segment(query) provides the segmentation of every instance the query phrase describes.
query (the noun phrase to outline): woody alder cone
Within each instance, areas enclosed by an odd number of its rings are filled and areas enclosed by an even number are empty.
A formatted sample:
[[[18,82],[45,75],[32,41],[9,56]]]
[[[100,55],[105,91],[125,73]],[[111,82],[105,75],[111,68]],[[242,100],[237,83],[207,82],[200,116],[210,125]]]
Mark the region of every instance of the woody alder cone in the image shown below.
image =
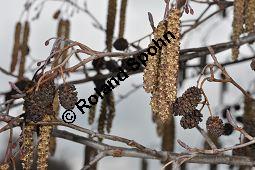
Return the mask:
[[[58,89],[59,96],[59,100],[61,105],[66,109],[73,109],[75,107],[75,103],[76,103],[78,99],[76,89],[74,85],[73,84],[65,83],[67,84],[63,84],[59,86],[59,91]]]
[[[206,123],[206,127],[209,133],[216,137],[217,137],[221,136],[224,132],[224,126],[222,120],[217,116],[211,116],[207,119]]]
[[[181,126],[185,129],[190,129],[196,127],[202,120],[203,115],[201,114],[199,110],[195,109],[192,113],[184,115],[180,121]]]
[[[55,90],[55,86],[53,81],[50,81],[41,86],[38,91],[26,92],[26,96],[24,98],[24,109],[26,113],[26,120],[29,121],[35,121],[33,122],[41,121],[43,115],[48,114],[54,114],[52,105],[54,97]]]
[[[182,97],[184,98],[190,102],[192,106],[197,107],[197,106],[202,99],[201,93],[202,95],[202,90],[194,86],[189,88],[183,93]]]
[[[181,97],[177,98],[175,102],[173,104],[174,115],[177,116],[188,114],[188,113],[193,112],[199,103],[202,99],[202,90],[194,86],[189,88],[183,93],[183,95]]]

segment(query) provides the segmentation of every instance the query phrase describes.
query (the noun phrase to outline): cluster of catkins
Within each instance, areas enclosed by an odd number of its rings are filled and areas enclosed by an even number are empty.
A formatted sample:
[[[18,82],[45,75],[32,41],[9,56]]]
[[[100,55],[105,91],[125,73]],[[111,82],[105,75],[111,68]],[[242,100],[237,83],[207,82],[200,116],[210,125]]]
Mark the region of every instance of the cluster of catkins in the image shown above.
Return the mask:
[[[179,65],[180,38],[180,9],[174,8],[169,11],[169,16],[163,21],[161,21],[155,29],[153,33],[155,41],[162,37],[168,31],[172,32],[176,39],[171,39],[171,42],[167,43],[167,45],[162,47],[162,49],[158,49],[157,54],[153,56],[148,56],[147,65],[144,70],[144,87],[145,91],[152,94],[151,100],[150,104],[157,124],[161,124],[169,120],[172,114],[171,111],[171,104],[175,101],[177,93],[177,80]]]
[[[236,45],[239,38],[242,33],[250,33],[255,31],[255,25],[254,27],[255,21],[255,0],[235,0],[234,3],[234,16],[232,26],[233,27],[232,40],[233,41],[235,46],[232,49],[232,59],[235,60],[238,58],[239,52],[239,47]]]
[[[98,120],[98,132],[103,134],[104,132],[105,134],[105,129],[109,134],[113,123],[113,120],[115,116],[115,103],[114,94],[115,93],[111,92],[108,94],[104,94],[103,99],[102,99],[100,108],[99,113],[100,114]],[[89,109],[88,118],[88,122],[91,126],[93,124],[95,120],[97,104],[95,104]],[[94,83],[97,89],[101,89],[102,85],[104,84],[106,79],[101,79],[97,80],[94,80]],[[98,75],[100,75],[99,73]]]
[[[25,91],[26,95],[24,98],[24,104],[25,116],[26,124],[23,130],[22,137],[21,148],[21,152],[20,159],[22,162],[23,169],[30,170],[33,163],[33,159],[34,141],[33,134],[36,130],[36,125],[31,124],[31,122],[39,122],[37,121],[48,122],[54,119],[56,114],[54,111],[56,106],[54,106],[56,100],[56,96],[58,95],[60,104],[66,109],[73,109],[78,99],[76,89],[73,85],[68,83],[60,85],[58,89],[58,94],[53,80],[43,83],[36,91],[36,85]],[[37,162],[37,169],[43,170],[48,168],[48,157],[52,149],[50,148],[51,144],[51,134],[53,127],[52,125],[43,125],[39,127],[39,132],[38,148],[37,146],[38,151],[37,153],[38,157]]]
[[[191,129],[197,126],[202,120],[203,115],[202,114],[197,108],[198,104],[200,103],[202,99],[202,95],[203,91],[197,87],[194,86],[189,88],[182,94],[182,96],[177,98],[175,102],[173,104],[173,110],[174,116],[182,116],[181,120],[180,121],[180,125],[185,129]],[[224,132],[224,125],[222,120],[217,116],[211,116],[207,119],[206,123],[206,127],[209,133],[210,134],[216,137],[217,137],[221,136]]]
[[[29,51],[28,42],[30,31],[30,26],[28,21],[27,21],[23,24],[19,23],[21,22],[16,23],[15,29],[14,42],[12,54],[12,59],[11,63],[10,72],[14,72],[16,68],[18,61],[19,61],[18,79],[20,80],[24,78],[23,77],[25,70],[25,66],[26,56],[28,55]]]

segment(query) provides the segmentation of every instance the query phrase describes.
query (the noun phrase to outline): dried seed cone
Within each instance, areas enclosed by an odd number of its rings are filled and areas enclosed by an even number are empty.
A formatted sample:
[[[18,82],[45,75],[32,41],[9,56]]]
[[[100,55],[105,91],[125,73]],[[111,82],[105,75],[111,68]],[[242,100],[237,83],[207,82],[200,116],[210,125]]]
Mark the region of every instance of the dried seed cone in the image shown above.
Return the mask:
[[[177,98],[175,102],[173,104],[173,111],[175,116],[179,116],[187,114],[193,111],[197,106],[202,99],[202,90],[194,86],[192,86],[185,91],[181,97]]]
[[[21,79],[22,79],[25,72],[25,67],[26,57],[28,53],[28,41],[30,30],[29,22],[27,21],[26,21],[24,26],[23,35],[22,43],[21,48],[21,56],[19,69],[19,73],[18,78]]]
[[[21,24],[19,21],[17,24],[16,22],[15,30],[14,45],[13,44],[12,58],[10,70],[10,72],[14,72],[15,68],[17,64],[19,51],[20,43],[21,28]]]
[[[161,50],[158,50],[156,55],[152,56],[148,56],[148,59],[147,64],[144,70],[144,77],[143,75],[144,86],[143,86],[146,92],[149,93],[153,93],[153,91],[155,91],[158,81],[158,69],[160,60],[159,59],[161,54]],[[166,28],[163,21],[161,21],[158,25],[154,32],[153,31],[154,39],[156,39],[156,40],[162,37],[163,36],[166,29]],[[149,46],[150,46],[153,44],[151,43]],[[154,108],[153,110],[155,110]]]
[[[108,104],[108,109],[107,120],[106,129],[109,134],[112,127],[113,120],[115,116],[115,105],[114,94],[112,92],[109,94],[108,101],[109,99]]]
[[[246,0],[245,3],[246,3],[245,7],[246,5],[245,12],[245,22],[246,32],[250,33],[251,32],[255,31],[255,26],[254,28],[255,20],[255,0]]]
[[[74,108],[75,106],[75,104],[78,100],[76,89],[74,85],[69,83],[64,84],[60,85],[58,91],[60,104],[66,109],[70,109],[70,110]]]
[[[209,133],[214,136],[217,137],[221,136],[224,132],[224,128],[223,121],[217,116],[211,116],[207,119],[206,123],[206,127]]]
[[[0,170],[9,170],[9,164],[7,163],[2,164],[0,166]]]
[[[32,125],[26,125],[24,128],[24,130],[22,138],[23,139],[21,148],[23,149],[21,150],[25,152],[22,152],[20,159],[22,162],[22,166],[24,170],[30,170],[33,163],[33,151],[34,147],[33,142],[33,136],[34,126]]]
[[[26,96],[24,98],[24,109],[26,113],[26,120],[27,122],[31,121],[38,122],[36,121],[41,121],[44,115],[47,114],[53,115],[54,114],[53,107],[53,102],[55,94],[55,86],[53,81],[49,81],[51,82],[47,82],[40,87],[38,91],[34,91],[36,90],[26,92]]]
[[[112,43],[114,31],[115,23],[116,14],[117,10],[117,0],[109,0],[108,3],[108,11],[107,20],[106,37],[106,41],[107,51],[111,51],[112,49]]]
[[[203,115],[202,115],[200,111],[196,109],[197,110],[195,110],[189,114],[184,115],[181,119],[180,122],[181,126],[185,129],[191,129],[197,126],[202,120]]]
[[[232,26],[233,30],[232,37],[231,37],[234,44],[236,44],[238,40],[240,35],[242,34],[244,21],[243,15],[244,11],[245,0],[235,0],[234,3],[234,16]],[[238,58],[239,52],[239,47],[235,46],[232,49],[232,59],[235,60]]]
[[[119,28],[119,38],[123,38],[125,29],[125,25],[126,13],[127,4],[127,0],[122,0],[121,3],[120,15]]]
[[[50,143],[50,139],[53,126],[47,125],[43,126],[42,125],[39,129],[39,134],[38,151],[37,169],[42,170],[47,170],[48,164],[48,159],[50,152],[49,153]],[[45,115],[43,119],[43,121],[50,121],[51,119],[51,117],[49,115]]]

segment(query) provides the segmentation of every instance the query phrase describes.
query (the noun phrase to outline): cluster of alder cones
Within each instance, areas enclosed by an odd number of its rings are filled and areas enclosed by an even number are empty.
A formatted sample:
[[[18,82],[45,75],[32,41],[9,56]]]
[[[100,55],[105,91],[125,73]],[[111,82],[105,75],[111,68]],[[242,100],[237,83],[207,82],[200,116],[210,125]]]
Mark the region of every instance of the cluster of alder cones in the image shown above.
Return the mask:
[[[180,121],[180,125],[185,129],[191,129],[198,126],[199,123],[202,122],[202,118],[203,116],[200,110],[197,109],[198,104],[201,102],[202,98],[202,89],[194,86],[189,88],[182,94],[182,96],[177,98],[175,102],[173,104],[173,112],[174,116],[182,116],[181,120]],[[222,135],[224,132],[224,125],[222,120],[217,116],[211,116],[207,119],[206,123],[206,127],[209,133],[214,136],[218,137]]]
[[[31,169],[33,162],[34,140],[33,133],[37,130],[36,125],[31,124],[31,122],[45,121],[46,122],[53,120],[56,114],[55,112],[55,108],[58,103],[58,98],[60,104],[66,109],[73,109],[78,99],[76,89],[74,85],[67,83],[60,85],[57,93],[57,89],[53,80],[50,80],[40,86],[37,91],[36,86],[29,87],[25,90],[27,95],[24,98],[24,102],[25,118],[26,122],[25,126],[23,130],[22,140],[20,143],[21,150],[20,159],[22,162],[23,169]],[[52,125],[44,125],[39,127],[39,135],[37,151],[38,158],[37,159],[37,169],[46,169],[48,165],[48,156],[51,152],[51,134],[53,127]]]

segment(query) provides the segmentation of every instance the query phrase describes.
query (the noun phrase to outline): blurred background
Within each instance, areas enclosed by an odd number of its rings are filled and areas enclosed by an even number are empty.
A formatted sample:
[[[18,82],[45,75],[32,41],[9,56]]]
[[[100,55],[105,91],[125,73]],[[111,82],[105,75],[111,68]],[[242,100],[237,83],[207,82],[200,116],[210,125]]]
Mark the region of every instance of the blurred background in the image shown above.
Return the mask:
[[[73,17],[70,15],[72,8],[60,0],[50,0],[46,1],[38,19],[32,20],[36,15],[36,5],[32,7],[29,13],[21,16],[24,9],[25,0],[14,0],[10,1],[2,1],[0,8],[0,67],[9,70],[14,38],[14,27],[18,20],[24,21],[26,17],[30,22],[30,31],[29,43],[30,51],[26,67],[33,69],[37,67],[35,61],[39,61],[45,59],[50,53],[52,41],[48,47],[43,44],[47,39],[56,36],[58,21],[52,18],[53,14],[59,9],[65,12],[62,17],[70,20],[70,39],[83,43],[96,50],[101,51],[105,50],[105,33],[93,26],[94,21],[85,13],[74,11]],[[153,123],[151,111],[149,104],[150,100],[150,95],[141,87],[134,93],[116,104],[116,116],[113,122],[113,126],[110,134],[112,134],[132,139],[148,147],[155,149],[161,149],[161,140],[158,136],[156,130],[156,125]],[[130,43],[152,32],[148,18],[147,12],[151,12],[154,19],[155,25],[163,19],[165,4],[163,0],[129,0],[127,7],[125,37]],[[233,7],[227,9],[225,18],[220,14],[214,17],[186,35],[181,42],[181,49],[205,46],[218,43],[230,41],[232,26],[232,15]],[[209,98],[214,113],[222,117],[222,109],[229,105],[239,104],[242,107],[243,98],[242,93],[230,84],[222,96],[222,85],[215,83],[206,83],[204,90]],[[56,153],[50,160],[60,163],[58,166],[66,164],[67,169],[76,170],[83,168],[84,156],[84,146],[79,144],[61,139],[57,139]],[[126,170],[141,170],[141,160],[134,158],[117,158],[107,157],[98,162],[98,170],[115,170],[119,169]],[[253,89],[254,77],[254,72],[249,68],[250,60],[236,65],[231,65],[226,68],[229,73],[244,89]],[[188,130],[184,130],[179,124],[180,119],[175,117],[176,126],[175,139],[180,139],[186,142],[191,146],[200,147],[204,146],[204,139],[196,129]],[[135,85],[141,85],[143,82],[143,73],[132,75],[113,90],[116,101],[120,100],[122,95],[133,89]],[[104,26],[106,25],[107,5],[108,1],[104,0],[87,0],[87,7],[90,11],[99,21]],[[195,77],[185,79],[177,92],[179,97],[187,88],[196,84],[198,69],[187,69],[187,77]],[[86,99],[92,94],[94,86],[93,82],[76,85],[79,98]],[[90,126],[87,121],[88,114],[82,115],[76,107],[73,111],[77,114],[77,118],[74,124],[97,131],[97,125]],[[181,20],[196,19],[207,6],[191,2],[190,4],[194,11],[194,15],[184,13]],[[16,82],[15,78],[6,75],[0,72],[0,81],[1,85],[0,92],[4,93],[10,90],[10,86],[8,82]],[[238,143],[239,134],[235,132],[230,136],[223,136],[219,139],[223,146],[230,146]],[[8,140],[8,132],[0,133],[0,160],[4,159],[3,158]],[[231,61],[230,50],[228,50],[217,54],[219,61],[224,62]],[[153,160],[148,160],[148,170],[160,169],[162,165],[159,161]],[[247,45],[241,47],[241,56],[250,56],[255,55]],[[186,169],[208,169],[209,165],[188,164]],[[23,112],[21,106],[10,110],[10,115],[16,116]],[[83,78],[85,75],[71,74],[67,80],[75,80]],[[175,152],[184,152],[186,151],[177,144],[175,144]],[[140,42],[140,46],[144,48],[148,45],[149,39]],[[201,61],[197,59],[189,60],[188,64],[197,64]],[[235,116],[243,115],[242,109],[234,111]],[[15,128],[14,134],[18,137],[21,131],[20,128]],[[204,108],[203,113],[205,118],[208,117],[208,110]],[[214,6],[207,12],[209,14],[218,9]],[[84,3],[83,0],[74,1],[82,7]],[[78,62],[75,58],[68,64],[71,66]],[[24,74],[31,79],[33,74],[28,71]],[[227,165],[220,165],[218,169],[227,169]],[[66,110],[61,107],[60,116]],[[203,121],[200,126],[205,128],[205,121]],[[4,102],[4,97],[2,94],[0,102]],[[53,169],[65,169],[60,167],[56,168],[49,166]],[[211,62],[210,56],[208,57],[207,63]],[[118,21],[116,27],[116,34],[117,36]],[[79,132],[74,132],[80,135],[85,135]],[[113,144],[113,142],[105,141],[106,143]],[[80,55],[82,59],[87,56]],[[38,5],[41,1],[37,0]],[[65,129],[60,126],[59,129]],[[72,132],[74,130],[66,129]],[[90,67],[91,63],[87,65]]]

